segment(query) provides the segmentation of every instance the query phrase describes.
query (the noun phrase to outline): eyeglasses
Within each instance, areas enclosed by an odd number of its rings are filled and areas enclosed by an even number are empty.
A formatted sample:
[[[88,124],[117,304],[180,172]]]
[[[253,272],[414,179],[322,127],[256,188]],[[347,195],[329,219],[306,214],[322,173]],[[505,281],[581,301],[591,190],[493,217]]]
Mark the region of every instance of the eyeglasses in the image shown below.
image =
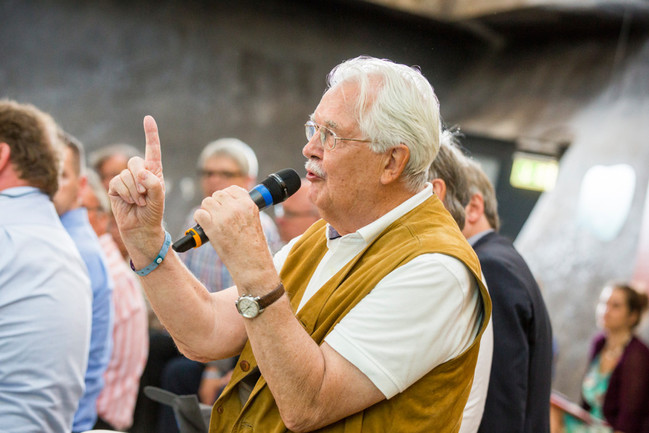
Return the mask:
[[[333,131],[326,127],[318,124],[312,121],[307,121],[305,125],[305,131],[307,140],[310,141],[318,131],[320,135],[320,143],[323,148],[330,151],[336,147],[338,140],[365,142],[372,142],[372,140],[351,138],[338,137]]]
[[[207,178],[214,177],[218,177],[224,179],[231,179],[236,177],[240,177],[243,175],[239,172],[226,171],[218,170],[199,170],[199,174],[203,177]]]
[[[92,212],[98,212],[105,213],[105,212],[103,208],[99,206],[93,207],[84,206],[89,213]]]

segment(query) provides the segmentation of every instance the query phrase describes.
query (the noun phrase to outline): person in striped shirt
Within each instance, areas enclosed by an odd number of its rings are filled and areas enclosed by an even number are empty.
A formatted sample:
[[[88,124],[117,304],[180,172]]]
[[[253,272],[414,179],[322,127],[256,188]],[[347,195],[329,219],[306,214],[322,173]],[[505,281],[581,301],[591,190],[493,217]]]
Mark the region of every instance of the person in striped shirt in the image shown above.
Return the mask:
[[[197,165],[203,197],[210,197],[214,192],[222,190],[232,185],[236,185],[250,190],[257,182],[258,168],[258,163],[255,153],[247,144],[236,138],[222,138],[206,145],[199,157]],[[180,255],[181,259],[192,273],[203,283],[210,292],[215,292],[232,286],[233,282],[227,270],[213,248],[195,248]],[[274,254],[281,246],[278,230],[271,217],[264,212],[260,212],[260,220],[270,248]],[[193,227],[196,223],[193,216],[196,209],[192,209],[187,218],[185,227]]]
[[[112,236],[107,230],[110,219],[110,205],[107,194],[96,173],[88,171],[88,182],[82,193],[82,204],[87,210],[90,223],[99,238],[99,242],[106,257],[109,273],[114,283],[113,299],[115,311],[113,334],[113,352],[104,375],[105,385],[97,400],[98,419],[95,428],[126,430],[132,425],[135,405],[141,375],[147,359],[149,342],[146,304],[140,284],[136,276],[129,268]]]
[[[237,138],[221,138],[206,145],[199,156],[197,165],[203,197],[209,197],[215,192],[236,185],[249,190],[256,184],[258,172],[258,160],[252,148]],[[191,360],[181,355],[167,362],[162,374],[162,388],[180,395],[197,393],[201,402],[211,405],[228,381],[235,358],[204,363]],[[210,247],[191,249],[179,256],[187,267],[205,286],[211,292],[216,292],[234,285],[230,274],[215,250]],[[259,212],[260,220],[270,251],[274,253],[282,246],[278,230],[271,217],[264,212]],[[157,433],[174,433],[178,431],[172,409],[166,406],[161,408]],[[184,227],[193,227],[196,223],[193,216],[196,209],[191,209]]]

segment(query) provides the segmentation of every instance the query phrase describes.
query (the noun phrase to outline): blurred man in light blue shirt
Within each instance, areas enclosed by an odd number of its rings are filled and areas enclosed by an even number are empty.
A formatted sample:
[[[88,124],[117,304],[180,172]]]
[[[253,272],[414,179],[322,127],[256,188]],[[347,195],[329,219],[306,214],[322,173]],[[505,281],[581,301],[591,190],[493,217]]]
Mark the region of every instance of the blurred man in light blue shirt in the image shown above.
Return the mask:
[[[97,421],[96,401],[104,385],[103,375],[111,358],[114,308],[112,299],[113,283],[109,274],[105,257],[97,237],[88,220],[87,210],[81,206],[81,191],[86,182],[83,147],[75,138],[59,130],[59,139],[65,145],[63,171],[58,190],[53,201],[62,223],[72,238],[86,265],[91,283],[93,296],[92,309],[92,329],[88,365],[85,377],[86,388],[73,422],[72,431],[79,432],[92,429]]]
[[[51,199],[57,189],[60,164],[54,124],[50,117],[33,107],[0,100],[0,252],[0,373],[0,421],[2,432],[70,432],[73,417],[84,389],[84,376],[88,360],[91,323],[92,294],[85,266],[71,239],[61,225]]]

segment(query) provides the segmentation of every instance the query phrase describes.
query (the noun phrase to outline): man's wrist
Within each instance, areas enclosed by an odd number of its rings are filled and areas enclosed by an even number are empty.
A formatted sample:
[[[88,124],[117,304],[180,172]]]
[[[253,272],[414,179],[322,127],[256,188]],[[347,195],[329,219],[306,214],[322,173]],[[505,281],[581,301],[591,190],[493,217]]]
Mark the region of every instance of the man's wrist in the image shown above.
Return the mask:
[[[151,265],[155,264],[152,269],[143,274],[146,275],[161,263],[168,253],[169,248],[171,244],[171,237],[169,233],[163,230],[162,233],[151,236],[138,236],[139,242],[128,242],[135,246],[127,249],[129,252],[131,268],[139,274],[138,270],[143,271]],[[129,240],[133,241],[136,240],[132,238]]]
[[[280,281],[276,288],[262,296],[257,296],[246,294],[240,296],[235,303],[238,312],[246,319],[252,319],[256,317],[264,311],[269,306],[279,299],[285,292],[283,283]]]
[[[267,268],[262,271],[258,271],[255,269],[251,269],[244,275],[245,279],[239,280],[235,279],[235,283],[238,290],[239,295],[263,296],[276,288],[281,281],[276,270],[273,266],[272,268]]]

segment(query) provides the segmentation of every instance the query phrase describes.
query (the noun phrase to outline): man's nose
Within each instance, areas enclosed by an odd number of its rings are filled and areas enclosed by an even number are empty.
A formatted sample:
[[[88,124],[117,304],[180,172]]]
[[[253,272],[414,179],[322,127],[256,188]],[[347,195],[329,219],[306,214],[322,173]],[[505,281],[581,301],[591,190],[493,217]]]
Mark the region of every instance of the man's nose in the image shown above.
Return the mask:
[[[302,153],[307,159],[314,157],[318,159],[322,159],[322,154],[324,150],[319,142],[318,134],[314,134],[314,136],[304,145]]]

